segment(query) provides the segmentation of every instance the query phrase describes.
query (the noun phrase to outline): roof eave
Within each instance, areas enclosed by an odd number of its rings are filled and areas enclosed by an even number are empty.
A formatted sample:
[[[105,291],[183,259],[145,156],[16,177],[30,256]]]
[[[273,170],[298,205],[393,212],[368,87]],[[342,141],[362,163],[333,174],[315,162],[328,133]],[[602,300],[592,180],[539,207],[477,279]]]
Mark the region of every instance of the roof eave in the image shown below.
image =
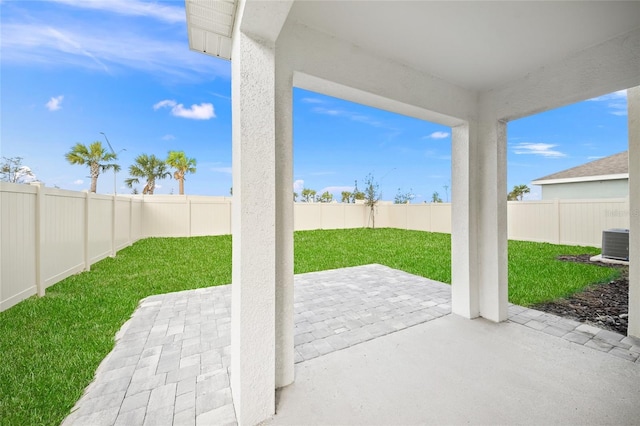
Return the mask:
[[[532,185],[536,185],[559,184],[568,183],[589,182],[594,181],[617,180],[622,180],[630,178],[628,173],[622,173],[620,174],[599,175],[595,176],[587,176],[570,178],[550,179],[545,179],[535,180],[531,182]]]
[[[185,0],[185,6],[189,44],[191,50],[227,60],[231,60],[231,52],[233,32],[236,23],[238,0]]]

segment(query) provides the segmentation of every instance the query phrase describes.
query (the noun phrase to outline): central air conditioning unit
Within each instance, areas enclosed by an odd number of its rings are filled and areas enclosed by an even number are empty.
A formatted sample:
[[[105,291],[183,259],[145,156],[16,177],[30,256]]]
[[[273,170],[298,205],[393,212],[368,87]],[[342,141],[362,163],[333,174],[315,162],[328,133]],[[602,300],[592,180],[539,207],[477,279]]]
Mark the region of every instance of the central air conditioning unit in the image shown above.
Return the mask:
[[[615,259],[629,261],[629,229],[609,229],[603,231],[602,238],[602,257],[605,258]]]

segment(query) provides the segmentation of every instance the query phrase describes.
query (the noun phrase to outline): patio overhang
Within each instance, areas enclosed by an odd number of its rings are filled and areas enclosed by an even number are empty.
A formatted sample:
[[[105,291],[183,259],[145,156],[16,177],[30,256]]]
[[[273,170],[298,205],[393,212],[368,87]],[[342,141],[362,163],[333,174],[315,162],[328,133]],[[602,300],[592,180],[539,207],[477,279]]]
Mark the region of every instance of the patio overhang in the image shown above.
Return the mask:
[[[186,0],[190,48],[232,60],[234,221],[231,385],[239,423],[255,424],[272,415],[275,408],[274,389],[293,382],[293,308],[292,91],[293,85],[452,127],[452,313],[469,318],[483,317],[495,322],[507,319],[506,123],[510,120],[623,89],[640,86],[640,2],[462,2],[242,1]],[[632,215],[640,208],[640,140],[636,104],[640,104],[639,90],[629,90],[629,159],[630,203]],[[631,264],[629,334],[640,337],[640,265]],[[640,223],[632,220],[630,257],[640,259]],[[236,12],[221,15],[219,9]]]

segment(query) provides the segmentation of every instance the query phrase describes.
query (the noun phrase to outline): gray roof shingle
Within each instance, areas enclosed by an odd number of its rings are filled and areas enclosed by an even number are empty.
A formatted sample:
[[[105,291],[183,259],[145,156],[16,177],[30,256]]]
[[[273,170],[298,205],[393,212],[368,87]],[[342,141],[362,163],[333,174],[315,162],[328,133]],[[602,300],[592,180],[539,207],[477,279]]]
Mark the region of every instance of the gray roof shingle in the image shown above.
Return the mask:
[[[628,173],[628,150],[620,153],[603,158],[578,166],[536,179],[534,181],[540,181],[560,179],[578,178],[583,177],[598,176]]]

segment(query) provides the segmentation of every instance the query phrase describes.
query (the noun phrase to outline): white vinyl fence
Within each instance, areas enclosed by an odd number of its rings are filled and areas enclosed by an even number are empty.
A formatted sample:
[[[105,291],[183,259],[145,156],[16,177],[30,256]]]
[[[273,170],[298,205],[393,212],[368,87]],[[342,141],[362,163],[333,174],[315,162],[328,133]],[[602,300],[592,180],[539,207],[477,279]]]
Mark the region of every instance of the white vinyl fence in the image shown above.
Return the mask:
[[[0,182],[0,312],[35,294],[44,295],[46,288],[71,275],[90,268],[92,264],[145,237],[181,237],[231,234],[231,198],[220,197],[163,195],[143,196],[118,195],[114,196],[62,190],[36,185],[22,185]],[[508,202],[508,234],[511,239],[573,245],[601,246],[602,229],[629,227],[629,207],[627,199],[577,200]],[[381,204],[376,207],[375,226],[446,233],[451,233],[451,204]],[[294,224],[296,230],[357,228],[371,226],[370,209],[363,204],[321,203],[295,203]]]

